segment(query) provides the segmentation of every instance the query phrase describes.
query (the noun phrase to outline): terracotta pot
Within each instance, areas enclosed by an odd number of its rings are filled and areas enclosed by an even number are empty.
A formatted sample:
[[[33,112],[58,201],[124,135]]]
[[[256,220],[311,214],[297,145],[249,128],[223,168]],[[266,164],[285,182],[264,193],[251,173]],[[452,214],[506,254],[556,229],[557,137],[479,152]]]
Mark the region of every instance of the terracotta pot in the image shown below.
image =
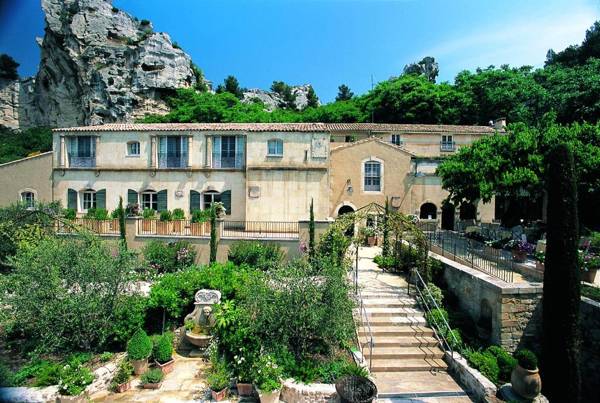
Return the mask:
[[[527,257],[527,252],[525,251],[513,250],[512,253],[512,257],[515,262],[522,263],[526,261]]]
[[[374,236],[370,236],[367,238],[367,242],[370,247],[374,246],[376,244],[377,240],[378,239]]]
[[[159,221],[156,223],[157,227],[157,234],[160,235],[167,235],[171,234],[173,226],[173,222],[167,221]]]
[[[591,270],[583,271],[582,274],[582,280],[592,284],[596,282],[595,281],[597,274],[598,270],[596,269],[589,269]]]
[[[118,231],[119,229],[119,220],[117,219],[110,219],[109,221],[108,219],[109,225],[109,231]]]
[[[221,401],[225,399],[227,396],[228,388],[224,388],[224,389],[218,392],[215,391],[211,389],[211,393],[213,400],[217,401]]]
[[[157,361],[155,361],[156,366],[161,370],[164,375],[165,375],[173,371],[174,367],[174,359],[172,358],[171,360],[167,362],[162,364]]]
[[[242,396],[248,396],[252,395],[253,391],[253,384],[251,383],[243,383],[237,382],[237,390],[239,395]]]
[[[122,393],[130,389],[131,387],[131,383],[132,382],[128,381],[127,382],[117,385],[115,389],[116,393]]]
[[[134,374],[136,375],[140,375],[144,373],[148,368],[148,362],[147,358],[142,360],[130,360],[131,363],[134,369]]]
[[[190,226],[190,231],[192,236],[204,236],[208,234],[209,232],[207,229],[208,225],[206,221],[201,223],[191,223]]]
[[[259,391],[260,402],[263,403],[275,403],[279,402],[280,392],[280,390],[273,390],[275,391],[267,392],[263,392]]]
[[[528,399],[532,399],[539,395],[541,391],[541,380],[538,369],[532,370],[528,370],[523,368],[518,363],[511,373],[511,383],[514,391],[521,396]]]
[[[154,220],[153,220],[146,219],[142,220],[142,231],[145,233],[152,233],[153,231],[153,224]]]
[[[158,382],[160,383],[147,383],[142,385],[143,388],[146,389],[158,389],[161,387],[162,383],[163,382]]]
[[[69,396],[61,395],[57,396],[55,402],[58,403],[83,403],[88,401],[87,396],[84,394],[76,396]]]
[[[172,229],[174,233],[179,234],[183,234],[184,226],[184,221],[182,220],[174,220],[172,224]]]

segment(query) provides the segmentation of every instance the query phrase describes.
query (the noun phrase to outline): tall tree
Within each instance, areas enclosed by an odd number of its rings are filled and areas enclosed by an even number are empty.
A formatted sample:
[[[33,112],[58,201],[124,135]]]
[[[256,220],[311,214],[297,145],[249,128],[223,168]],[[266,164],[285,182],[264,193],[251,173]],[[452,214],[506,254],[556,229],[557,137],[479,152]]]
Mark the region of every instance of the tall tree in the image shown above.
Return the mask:
[[[347,85],[343,84],[341,84],[338,88],[338,93],[336,97],[336,102],[345,101],[347,101],[353,98],[354,94]]]
[[[241,99],[243,98],[243,91],[239,84],[237,78],[232,75],[228,75],[224,80],[223,85],[219,85],[216,90],[217,93],[221,93],[226,92],[233,94],[236,98]]]
[[[315,232],[314,211],[313,200],[311,197],[311,201],[309,215],[309,243],[308,247],[309,251],[309,258],[311,262],[312,262],[315,256]]]
[[[6,54],[0,54],[0,78],[12,80],[18,79],[18,74],[17,69],[19,65],[12,57]]]
[[[126,231],[125,214],[125,210],[123,207],[123,200],[121,196],[119,198],[118,210],[117,208],[118,214],[119,224],[120,238],[122,246],[127,250]]]
[[[307,101],[306,108],[317,108],[319,105],[319,99],[314,90],[311,84],[308,86],[307,97]]]
[[[295,110],[297,106],[296,105],[296,95],[292,92],[292,87],[282,81],[273,81],[271,88],[271,92],[272,91],[280,96],[281,100],[279,104],[279,108]]]
[[[543,289],[542,372],[544,390],[550,401],[563,402],[580,402],[579,342],[580,272],[578,265],[578,247],[579,233],[578,228],[576,175],[572,152],[566,144],[559,144],[549,153],[548,182],[548,218],[547,243]]]
[[[209,263],[213,263],[217,261],[218,242],[217,235],[217,214],[215,206],[211,204],[210,211],[210,226],[211,224],[210,233],[210,250]]]
[[[388,225],[389,215],[389,201],[388,197],[386,197],[384,214],[383,219],[383,234],[382,253],[382,257],[386,257],[390,255],[389,229],[389,223]]]
[[[550,49],[547,54],[546,59],[546,66],[556,64],[560,64],[564,66],[574,66],[583,64],[592,58],[600,58],[600,21],[596,21],[586,32],[585,38],[581,44],[582,45],[571,45],[561,52],[557,53]]]
[[[439,73],[439,66],[434,57],[427,56],[420,61],[416,63],[412,63],[405,66],[403,72],[405,74],[410,74],[421,75],[428,79],[430,82],[435,83],[437,77]]]

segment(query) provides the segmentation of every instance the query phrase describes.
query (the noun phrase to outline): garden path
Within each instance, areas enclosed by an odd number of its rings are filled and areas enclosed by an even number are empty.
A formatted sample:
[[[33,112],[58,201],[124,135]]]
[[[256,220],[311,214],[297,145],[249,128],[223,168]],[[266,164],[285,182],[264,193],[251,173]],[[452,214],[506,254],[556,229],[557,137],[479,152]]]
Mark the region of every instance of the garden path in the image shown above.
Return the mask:
[[[383,272],[373,261],[373,257],[381,253],[380,247],[360,247],[359,251],[358,272],[358,282],[363,302],[369,321],[374,344],[372,351],[372,364],[371,371],[379,392],[378,402],[472,402],[466,393],[446,371],[447,365],[442,359],[443,353],[433,335],[433,331],[426,324],[423,313],[418,307],[415,299],[407,294],[407,281],[400,275]],[[360,340],[366,359],[369,360],[370,350],[368,346],[368,329],[364,322],[359,331]]]

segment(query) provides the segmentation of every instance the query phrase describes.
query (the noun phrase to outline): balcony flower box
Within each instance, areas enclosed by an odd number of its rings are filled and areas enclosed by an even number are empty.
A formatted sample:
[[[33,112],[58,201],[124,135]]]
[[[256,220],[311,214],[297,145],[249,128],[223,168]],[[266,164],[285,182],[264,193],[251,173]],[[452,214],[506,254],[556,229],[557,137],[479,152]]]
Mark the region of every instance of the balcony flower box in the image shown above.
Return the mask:
[[[156,224],[156,231],[158,235],[170,235],[173,231],[173,222],[169,221],[158,221]]]
[[[209,223],[205,222],[192,222],[190,225],[190,232],[192,236],[205,236],[209,234]]]

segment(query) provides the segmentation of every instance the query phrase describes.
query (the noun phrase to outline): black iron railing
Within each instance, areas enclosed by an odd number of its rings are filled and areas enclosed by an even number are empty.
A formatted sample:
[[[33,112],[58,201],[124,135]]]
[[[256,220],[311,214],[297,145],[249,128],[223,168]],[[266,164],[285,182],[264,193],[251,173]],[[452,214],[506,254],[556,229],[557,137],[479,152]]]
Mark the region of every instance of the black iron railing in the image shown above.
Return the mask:
[[[298,222],[259,221],[223,221],[221,224],[221,238],[240,238],[244,239],[251,238],[280,239],[298,239],[298,235],[299,231]]]

